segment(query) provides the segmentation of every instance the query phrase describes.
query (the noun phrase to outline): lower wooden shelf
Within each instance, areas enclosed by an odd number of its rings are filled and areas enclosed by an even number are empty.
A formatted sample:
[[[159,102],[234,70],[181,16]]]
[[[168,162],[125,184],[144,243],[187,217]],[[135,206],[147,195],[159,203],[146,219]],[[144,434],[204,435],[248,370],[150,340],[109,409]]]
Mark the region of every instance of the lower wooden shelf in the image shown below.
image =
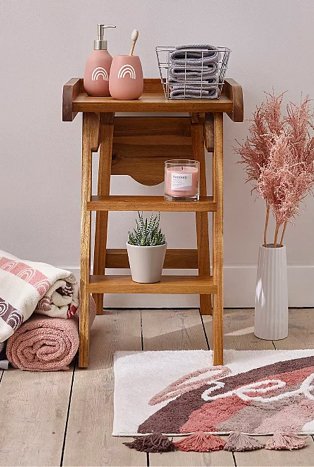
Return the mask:
[[[161,282],[148,284],[144,284],[133,282],[130,275],[90,275],[90,282],[87,287],[90,293],[122,293],[161,294],[209,294],[217,292],[217,287],[213,282],[213,278],[210,276],[188,276],[168,275],[162,276]]]
[[[214,212],[217,208],[217,203],[213,201],[213,196],[201,196],[199,201],[180,201],[178,202],[165,200],[163,196],[147,196],[111,195],[109,196],[92,196],[90,201],[87,204],[87,210],[92,211],[136,211],[141,210],[145,211],[178,212]]]

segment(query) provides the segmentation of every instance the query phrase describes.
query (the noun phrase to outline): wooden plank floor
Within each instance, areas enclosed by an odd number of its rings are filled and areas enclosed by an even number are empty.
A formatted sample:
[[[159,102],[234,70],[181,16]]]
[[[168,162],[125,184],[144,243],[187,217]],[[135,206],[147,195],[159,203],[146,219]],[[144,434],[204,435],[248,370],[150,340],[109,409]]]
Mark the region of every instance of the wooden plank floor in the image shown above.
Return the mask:
[[[88,370],[80,370],[73,367],[70,372],[48,373],[33,373],[11,370],[0,373],[0,466],[7,466],[147,466],[314,466],[314,442],[311,437],[309,446],[303,450],[292,452],[259,451],[247,453],[218,452],[205,454],[180,452],[148,455],[127,448],[122,444],[127,438],[111,437],[113,413],[113,378],[112,363],[115,350],[207,349],[211,338],[211,316],[200,317],[198,310],[116,310],[97,317],[92,332],[91,363]],[[225,348],[244,349],[286,349],[314,347],[314,309],[296,309],[290,311],[289,337],[283,341],[271,342],[259,340],[253,334],[253,310],[225,310]]]

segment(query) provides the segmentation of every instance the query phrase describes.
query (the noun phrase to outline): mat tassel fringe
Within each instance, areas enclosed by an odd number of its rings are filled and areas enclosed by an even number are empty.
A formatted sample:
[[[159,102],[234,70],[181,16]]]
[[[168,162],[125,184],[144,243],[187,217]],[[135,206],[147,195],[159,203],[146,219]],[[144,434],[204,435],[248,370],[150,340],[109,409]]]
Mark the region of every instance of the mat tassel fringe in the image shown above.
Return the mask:
[[[300,436],[295,433],[286,433],[276,432],[268,442],[266,443],[265,448],[269,450],[296,450],[304,448],[307,444],[307,436]]]
[[[232,432],[227,439],[223,450],[229,451],[242,452],[247,451],[251,451],[260,449],[264,448],[265,444],[260,442],[253,437],[237,431],[238,432]]]
[[[177,450],[186,452],[190,451],[195,452],[210,452],[222,450],[238,452],[258,450],[264,448],[270,450],[295,450],[304,448],[307,444],[307,437],[298,435],[294,433],[283,433],[277,432],[267,441],[266,445],[257,440],[253,437],[237,431],[230,434],[226,441],[218,436],[201,432],[196,432],[179,441],[175,442],[171,441],[168,437],[158,433],[153,433],[145,436],[137,437],[131,442],[124,443],[127,447],[141,452],[156,453],[171,452]]]
[[[225,441],[220,437],[202,432],[197,432],[190,435],[182,440],[174,443],[174,444],[178,450],[182,451],[205,452],[218,451],[224,449]]]
[[[169,452],[177,450],[174,443],[165,436],[159,433],[152,433],[152,434],[145,436],[135,438],[134,441],[123,443],[131,449],[134,449],[141,452],[156,453]]]

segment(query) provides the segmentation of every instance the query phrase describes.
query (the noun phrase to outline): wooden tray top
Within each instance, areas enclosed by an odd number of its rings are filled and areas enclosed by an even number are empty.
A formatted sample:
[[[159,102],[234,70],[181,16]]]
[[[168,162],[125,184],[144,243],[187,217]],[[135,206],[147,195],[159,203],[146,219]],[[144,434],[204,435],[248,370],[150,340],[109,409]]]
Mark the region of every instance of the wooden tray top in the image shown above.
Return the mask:
[[[83,84],[83,80],[79,78],[72,78],[63,86],[62,121],[72,121],[78,112],[93,112],[97,113],[104,112],[170,112],[203,113],[226,112],[231,119],[236,122],[243,122],[243,95],[241,86],[234,80],[228,77],[225,81],[222,93],[219,99],[210,100],[206,99],[170,100],[165,98],[162,86],[160,79],[144,79],[144,92],[140,99],[136,100],[117,100],[112,98],[98,97],[89,97],[84,90]]]

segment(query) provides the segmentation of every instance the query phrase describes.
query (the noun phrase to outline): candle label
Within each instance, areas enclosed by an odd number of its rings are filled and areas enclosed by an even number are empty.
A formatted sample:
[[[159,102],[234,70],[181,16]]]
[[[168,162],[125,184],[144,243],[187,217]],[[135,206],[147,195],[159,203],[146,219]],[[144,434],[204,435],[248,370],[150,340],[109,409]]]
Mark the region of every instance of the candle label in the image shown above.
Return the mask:
[[[178,191],[182,190],[182,191],[192,187],[192,174],[175,173],[171,173],[171,189],[174,190]]]

